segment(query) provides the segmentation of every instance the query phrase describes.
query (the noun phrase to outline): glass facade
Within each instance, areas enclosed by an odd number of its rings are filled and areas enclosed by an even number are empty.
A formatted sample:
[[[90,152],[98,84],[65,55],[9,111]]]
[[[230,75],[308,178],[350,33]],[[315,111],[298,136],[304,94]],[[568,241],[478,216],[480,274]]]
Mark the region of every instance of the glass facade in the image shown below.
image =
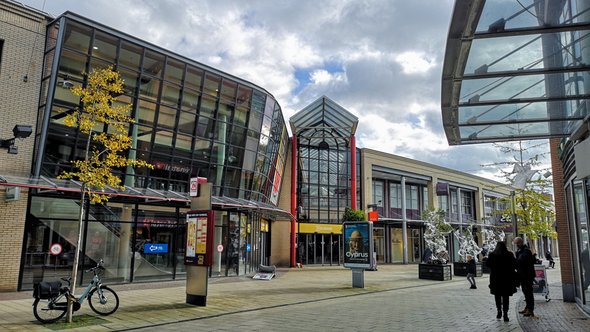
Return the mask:
[[[133,143],[128,157],[146,160],[155,168],[122,168],[114,171],[137,196],[113,197],[103,206],[89,205],[85,219],[83,251],[85,264],[103,257],[108,265],[107,279],[125,282],[137,280],[173,279],[184,274],[182,260],[184,247],[186,203],[152,203],[141,194],[163,192],[186,198],[191,177],[205,177],[212,186],[212,195],[221,199],[239,199],[243,202],[255,201],[276,207],[285,166],[288,136],[281,108],[271,95],[259,87],[90,21],[71,13],[66,13],[48,25],[36,142],[35,175],[53,179],[63,172],[72,170],[71,161],[83,159],[87,136],[63,124],[64,115],[81,106],[80,99],[71,93],[70,87],[85,84],[85,74],[110,65],[120,73],[125,83],[124,92],[116,97],[116,103],[132,105],[131,116],[137,121],[128,127]],[[72,233],[77,227],[79,193],[59,195],[41,193],[31,198],[31,208],[28,214],[23,276],[20,288],[30,288],[40,272],[44,274],[71,266],[72,260],[67,254],[51,258],[39,248],[49,247],[48,243],[59,242],[70,251],[76,242]],[[216,226],[220,243],[225,245],[226,252],[216,254],[212,275],[235,275],[247,273],[260,263],[268,262],[270,246],[269,221],[266,215],[238,208],[231,211],[216,210]],[[150,244],[164,244],[165,252],[145,251]],[[110,128],[106,125],[94,127],[95,132],[109,132]]]

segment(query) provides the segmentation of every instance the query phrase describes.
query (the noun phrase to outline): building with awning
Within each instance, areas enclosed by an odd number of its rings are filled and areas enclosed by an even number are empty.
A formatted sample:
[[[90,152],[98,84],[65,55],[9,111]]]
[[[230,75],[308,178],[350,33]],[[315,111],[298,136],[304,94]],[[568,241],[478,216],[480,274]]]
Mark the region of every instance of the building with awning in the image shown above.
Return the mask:
[[[588,99],[590,95],[590,1],[581,0],[537,1],[478,1],[456,0],[449,29],[443,70],[441,104],[444,129],[450,145],[456,145],[538,139],[549,139],[550,147],[562,273],[564,301],[579,302],[590,313],[590,292],[586,291],[590,273],[585,262],[588,248],[588,182],[590,159],[588,133]]]

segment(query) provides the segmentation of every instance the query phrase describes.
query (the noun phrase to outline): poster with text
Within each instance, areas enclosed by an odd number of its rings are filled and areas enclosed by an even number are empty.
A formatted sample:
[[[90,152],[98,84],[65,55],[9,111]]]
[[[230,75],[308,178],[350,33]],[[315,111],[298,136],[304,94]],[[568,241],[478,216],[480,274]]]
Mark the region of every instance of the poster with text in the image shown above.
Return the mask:
[[[351,268],[363,268],[367,269],[371,267],[373,236],[372,223],[366,222],[345,222],[343,225],[343,232],[345,253],[344,258],[344,267]]]

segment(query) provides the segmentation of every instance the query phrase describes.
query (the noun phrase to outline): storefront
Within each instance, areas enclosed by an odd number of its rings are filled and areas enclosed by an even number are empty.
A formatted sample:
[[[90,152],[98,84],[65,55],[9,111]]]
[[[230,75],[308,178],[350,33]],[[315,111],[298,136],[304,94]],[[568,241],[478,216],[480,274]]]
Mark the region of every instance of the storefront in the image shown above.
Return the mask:
[[[298,223],[298,235],[297,248],[300,259],[303,264],[339,265],[342,260],[341,253],[342,224],[325,224],[303,223]]]

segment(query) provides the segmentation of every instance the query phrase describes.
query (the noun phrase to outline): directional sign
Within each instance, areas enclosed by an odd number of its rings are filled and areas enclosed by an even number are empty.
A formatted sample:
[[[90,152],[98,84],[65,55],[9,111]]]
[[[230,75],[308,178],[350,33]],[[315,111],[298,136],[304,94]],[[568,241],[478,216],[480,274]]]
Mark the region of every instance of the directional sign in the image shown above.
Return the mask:
[[[163,244],[151,243],[146,243],[148,244],[144,244],[144,254],[149,254],[168,253],[168,244],[164,243]]]

